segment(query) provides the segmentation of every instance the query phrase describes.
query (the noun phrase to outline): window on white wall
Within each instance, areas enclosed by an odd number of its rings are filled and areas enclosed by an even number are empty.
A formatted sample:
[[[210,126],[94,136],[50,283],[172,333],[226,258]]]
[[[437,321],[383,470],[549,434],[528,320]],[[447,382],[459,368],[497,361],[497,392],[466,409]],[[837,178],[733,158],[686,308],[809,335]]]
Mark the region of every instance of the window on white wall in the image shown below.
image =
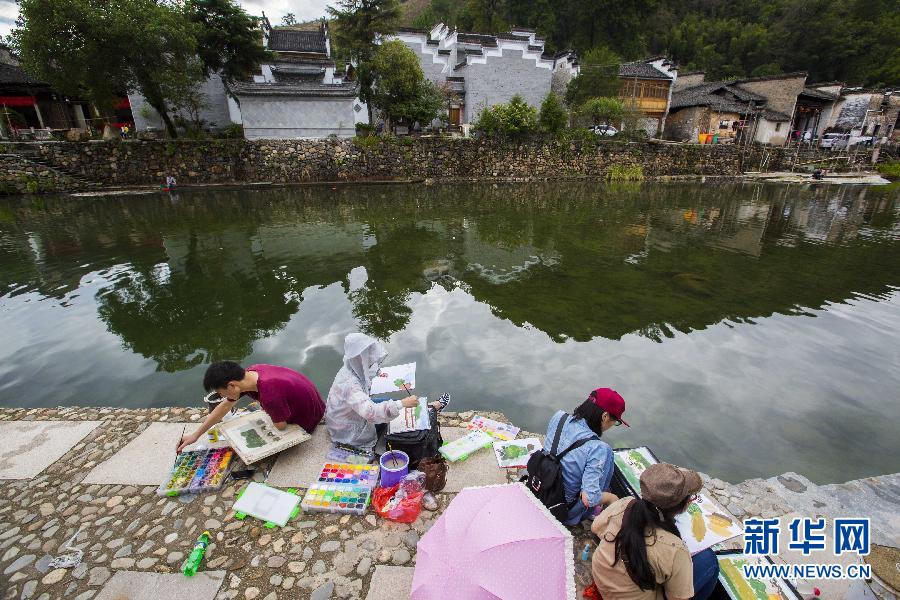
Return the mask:
[[[780,131],[782,123],[781,125],[780,121],[779,123],[776,123],[775,131],[778,132]]]

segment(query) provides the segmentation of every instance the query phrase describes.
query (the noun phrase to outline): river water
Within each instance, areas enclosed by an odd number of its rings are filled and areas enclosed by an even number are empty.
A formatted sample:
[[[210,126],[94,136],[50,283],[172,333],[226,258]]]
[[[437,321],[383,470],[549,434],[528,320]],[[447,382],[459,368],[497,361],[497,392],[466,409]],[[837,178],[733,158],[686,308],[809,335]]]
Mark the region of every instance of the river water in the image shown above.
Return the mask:
[[[613,445],[650,445],[661,458],[733,481],[794,470],[822,483],[900,471],[900,192],[894,187],[671,183],[637,184],[557,183],[543,184],[312,187],[89,198],[12,198],[0,202],[0,406],[104,405],[137,407],[198,404],[205,365],[218,359],[283,364],[307,373],[325,395],[341,361],[343,336],[358,329],[387,340],[390,363],[418,361],[419,394],[453,393],[452,410],[498,408],[524,429],[542,432],[554,410],[575,408],[594,387],[611,386],[625,396],[630,429],[619,427],[606,434]]]

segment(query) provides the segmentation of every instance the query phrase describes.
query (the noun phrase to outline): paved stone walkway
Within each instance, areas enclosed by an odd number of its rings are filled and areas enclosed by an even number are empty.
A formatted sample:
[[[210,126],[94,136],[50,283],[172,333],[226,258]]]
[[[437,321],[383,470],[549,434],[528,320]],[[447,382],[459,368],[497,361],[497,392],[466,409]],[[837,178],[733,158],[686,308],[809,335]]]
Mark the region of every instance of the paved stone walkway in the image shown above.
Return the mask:
[[[232,482],[217,494],[161,499],[154,492],[174,459],[174,443],[187,423],[196,423],[205,414],[199,409],[120,409],[68,408],[60,409],[0,409],[0,434],[9,446],[21,449],[20,455],[0,454],[0,600],[68,598],[79,600],[156,597],[190,597],[196,600],[307,598],[397,599],[405,597],[411,583],[417,543],[461,487],[516,480],[519,473],[497,469],[491,452],[483,451],[450,468],[447,492],[438,495],[439,508],[408,525],[380,520],[371,511],[362,518],[318,513],[303,514],[283,528],[265,529],[255,520],[235,521],[231,508],[242,483]],[[876,541],[900,546],[900,474],[831,486],[816,486],[795,473],[765,480],[752,480],[734,485],[703,476],[706,489],[736,517],[806,515],[872,516]],[[258,466],[257,480],[271,469],[268,482],[282,487],[307,484],[324,461],[328,441],[321,426],[310,442]],[[202,569],[205,574],[188,581],[177,570],[204,528],[213,535]],[[591,536],[578,526],[573,528],[578,589],[590,582],[589,563],[580,562],[581,549]],[[445,439],[455,439],[472,413],[442,415]],[[81,563],[72,569],[51,568],[52,559],[75,549],[83,552]],[[828,590],[842,596],[847,586]],[[502,415],[486,412],[488,416],[506,421]]]

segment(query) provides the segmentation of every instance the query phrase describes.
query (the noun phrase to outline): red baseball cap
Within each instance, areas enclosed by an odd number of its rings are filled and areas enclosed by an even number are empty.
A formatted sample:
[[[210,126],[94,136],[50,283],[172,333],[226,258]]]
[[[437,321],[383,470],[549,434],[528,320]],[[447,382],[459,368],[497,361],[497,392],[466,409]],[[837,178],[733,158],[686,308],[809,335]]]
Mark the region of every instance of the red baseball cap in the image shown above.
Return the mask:
[[[614,390],[610,388],[598,388],[591,392],[590,397],[594,405],[598,406],[607,412],[613,417],[629,428],[631,426],[621,418],[625,410],[625,402],[622,396]]]

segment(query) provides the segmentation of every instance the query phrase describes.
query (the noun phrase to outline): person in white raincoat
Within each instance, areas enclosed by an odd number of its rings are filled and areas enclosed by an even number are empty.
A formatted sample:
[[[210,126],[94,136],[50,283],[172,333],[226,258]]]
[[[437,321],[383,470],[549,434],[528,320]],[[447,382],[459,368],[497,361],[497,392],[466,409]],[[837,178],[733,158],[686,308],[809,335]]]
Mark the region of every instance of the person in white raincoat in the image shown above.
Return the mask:
[[[412,408],[418,406],[418,397],[412,396],[399,400],[389,400],[375,404],[370,398],[371,383],[387,354],[383,345],[372,337],[359,333],[352,333],[345,336],[343,366],[338,372],[327,396],[325,418],[326,426],[333,442],[371,450],[375,445],[378,437],[375,424],[388,423],[399,415],[402,407]]]

